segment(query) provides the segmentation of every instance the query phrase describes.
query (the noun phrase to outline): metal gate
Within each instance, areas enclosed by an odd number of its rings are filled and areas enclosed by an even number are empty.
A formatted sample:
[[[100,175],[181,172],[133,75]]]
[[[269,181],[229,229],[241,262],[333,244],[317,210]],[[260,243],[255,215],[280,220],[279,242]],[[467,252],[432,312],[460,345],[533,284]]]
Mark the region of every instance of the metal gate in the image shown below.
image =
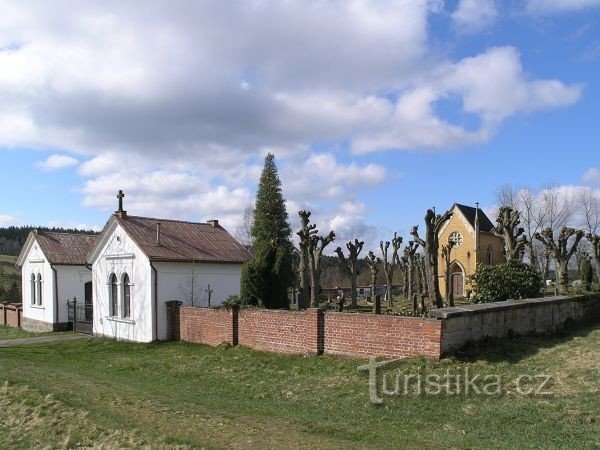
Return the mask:
[[[87,334],[92,334],[93,328],[93,306],[92,302],[80,302],[75,299],[67,302],[68,308],[68,320],[71,325],[74,332],[86,333]]]

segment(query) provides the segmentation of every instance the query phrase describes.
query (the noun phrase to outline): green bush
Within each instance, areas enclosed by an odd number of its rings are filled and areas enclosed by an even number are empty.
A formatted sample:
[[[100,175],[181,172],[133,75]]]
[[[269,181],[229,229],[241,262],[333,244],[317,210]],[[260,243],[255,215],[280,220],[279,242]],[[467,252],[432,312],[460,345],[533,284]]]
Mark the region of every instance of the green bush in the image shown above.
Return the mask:
[[[477,303],[483,303],[503,301],[510,299],[533,298],[543,295],[544,283],[540,274],[531,266],[520,261],[510,261],[499,265],[491,266],[480,264],[477,268],[475,274],[470,277],[476,292],[474,300]]]

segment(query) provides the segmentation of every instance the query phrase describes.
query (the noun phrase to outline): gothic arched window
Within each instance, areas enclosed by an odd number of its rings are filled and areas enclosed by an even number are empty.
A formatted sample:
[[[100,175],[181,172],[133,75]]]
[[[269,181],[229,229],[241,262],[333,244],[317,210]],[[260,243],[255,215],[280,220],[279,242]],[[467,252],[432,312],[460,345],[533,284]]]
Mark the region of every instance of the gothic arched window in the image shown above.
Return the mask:
[[[109,293],[110,297],[110,316],[118,316],[118,293],[117,276],[113,273],[110,277],[109,287],[110,289]]]
[[[125,273],[122,279],[122,313],[123,317],[128,318],[130,317],[131,305],[131,293],[130,288],[131,290],[129,275]]]

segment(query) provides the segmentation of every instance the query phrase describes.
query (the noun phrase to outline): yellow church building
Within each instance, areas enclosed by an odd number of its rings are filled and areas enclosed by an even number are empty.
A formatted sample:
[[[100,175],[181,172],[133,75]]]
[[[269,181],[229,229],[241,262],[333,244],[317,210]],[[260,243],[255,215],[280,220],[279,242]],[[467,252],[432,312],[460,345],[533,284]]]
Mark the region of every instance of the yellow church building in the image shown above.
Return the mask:
[[[505,261],[503,251],[504,245],[503,240],[492,233],[494,225],[481,209],[477,206],[473,207],[456,203],[451,207],[452,217],[439,230],[438,276],[440,291],[443,298],[446,291],[446,261],[442,253],[442,247],[454,242],[450,255],[450,276],[454,298],[465,297],[471,289],[467,278],[474,273],[478,264],[496,265]]]

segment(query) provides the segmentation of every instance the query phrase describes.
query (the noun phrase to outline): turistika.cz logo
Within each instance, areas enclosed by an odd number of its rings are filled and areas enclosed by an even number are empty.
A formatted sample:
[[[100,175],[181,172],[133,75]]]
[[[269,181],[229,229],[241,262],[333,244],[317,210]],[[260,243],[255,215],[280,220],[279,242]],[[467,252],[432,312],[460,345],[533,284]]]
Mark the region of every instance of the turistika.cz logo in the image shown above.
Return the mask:
[[[467,367],[461,371],[453,371],[448,370],[444,373],[405,373],[399,370],[393,371],[385,371],[384,369],[402,361],[401,359],[378,361],[372,356],[367,364],[358,367],[358,372],[368,372],[369,395],[371,403],[382,404],[385,397],[416,396],[468,396],[475,395],[498,396],[506,395],[529,396],[547,396],[552,395],[551,389],[554,379],[553,375],[543,374],[521,374],[512,379],[504,379],[500,374],[476,374]]]

